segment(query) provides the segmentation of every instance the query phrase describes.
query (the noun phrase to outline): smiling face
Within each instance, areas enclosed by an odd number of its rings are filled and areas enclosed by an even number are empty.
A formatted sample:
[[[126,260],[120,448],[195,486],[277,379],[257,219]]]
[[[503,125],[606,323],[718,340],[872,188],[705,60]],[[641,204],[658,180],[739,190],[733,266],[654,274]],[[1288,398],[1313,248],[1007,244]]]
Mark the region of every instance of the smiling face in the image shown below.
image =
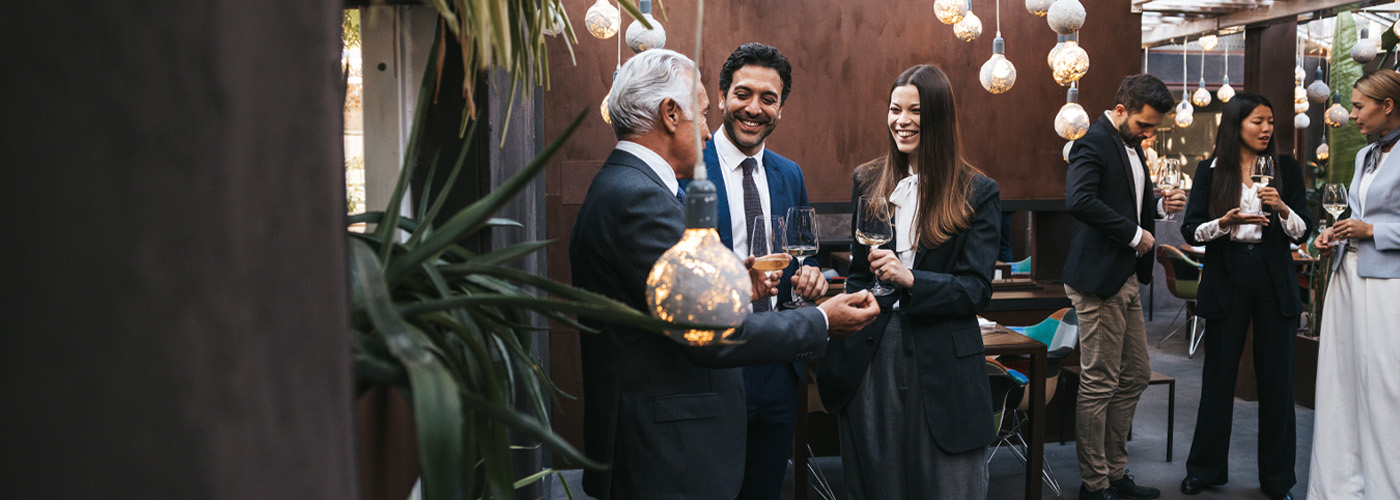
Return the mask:
[[[892,91],[889,104],[887,122],[890,132],[899,151],[911,155],[917,151],[920,139],[920,100],[918,88],[911,84],[897,87]]]
[[[1360,132],[1367,135],[1391,130],[1387,124],[1389,120],[1389,113],[1394,112],[1395,102],[1388,99],[1381,101],[1374,100],[1354,88],[1351,96],[1352,108],[1349,118],[1355,121]]]
[[[1274,120],[1273,113],[1270,107],[1263,105],[1259,105],[1247,116],[1241,124],[1241,145],[1257,154],[1262,153],[1266,150],[1274,131]]]
[[[782,100],[782,81],[778,72],[768,67],[749,65],[736,70],[732,76],[732,83],[726,93],[723,89],[720,95],[725,133],[729,140],[745,155],[752,156],[762,147],[767,136],[771,134],[781,116]]]

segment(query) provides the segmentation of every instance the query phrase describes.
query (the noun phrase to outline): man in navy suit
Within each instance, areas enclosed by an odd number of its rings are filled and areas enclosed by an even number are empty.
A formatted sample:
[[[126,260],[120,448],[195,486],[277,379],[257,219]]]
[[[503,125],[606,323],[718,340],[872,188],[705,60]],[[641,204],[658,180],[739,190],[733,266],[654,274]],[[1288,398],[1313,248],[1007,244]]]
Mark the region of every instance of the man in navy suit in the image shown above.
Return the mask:
[[[791,88],[791,65],[777,49],[760,43],[747,43],[734,50],[720,71],[718,93],[723,122],[703,152],[708,178],[716,184],[719,199],[718,232],[723,243],[733,249],[741,259],[750,256],[755,220],[758,216],[784,217],[790,207],[809,204],[802,173],[797,164],[765,148],[765,139],[775,130]],[[804,366],[799,362],[744,367],[744,379],[748,411],[748,436],[744,481],[738,499],[775,500],[779,498],[794,433],[798,391],[804,385]],[[776,296],[755,301],[754,312],[776,310],[795,293],[809,300],[824,296],[828,287],[814,256],[785,270]]]

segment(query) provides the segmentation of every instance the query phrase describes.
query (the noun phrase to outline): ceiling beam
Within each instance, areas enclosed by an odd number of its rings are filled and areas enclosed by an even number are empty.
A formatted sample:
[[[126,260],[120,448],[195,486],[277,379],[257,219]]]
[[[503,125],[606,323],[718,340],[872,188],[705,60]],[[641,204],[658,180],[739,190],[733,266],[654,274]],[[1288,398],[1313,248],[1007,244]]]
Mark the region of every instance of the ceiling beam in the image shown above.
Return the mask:
[[[1294,0],[1290,1],[1276,1],[1270,6],[1238,11],[1214,17],[1188,21],[1177,24],[1163,24],[1142,32],[1141,41],[1142,46],[1152,46],[1169,42],[1175,38],[1198,36],[1233,27],[1258,24],[1266,24],[1277,20],[1293,18],[1302,14],[1354,6],[1360,7],[1376,3],[1392,3],[1389,1],[1381,2],[1373,0]],[[1134,4],[1135,8],[1143,4]]]

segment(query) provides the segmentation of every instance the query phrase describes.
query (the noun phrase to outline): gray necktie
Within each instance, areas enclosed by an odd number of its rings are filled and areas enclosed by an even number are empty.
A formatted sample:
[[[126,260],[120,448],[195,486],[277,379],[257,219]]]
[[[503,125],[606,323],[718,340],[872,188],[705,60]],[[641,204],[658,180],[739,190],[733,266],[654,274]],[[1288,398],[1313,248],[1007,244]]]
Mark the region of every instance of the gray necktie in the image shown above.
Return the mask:
[[[742,161],[740,166],[743,172],[742,188],[743,192],[745,218],[746,222],[745,226],[750,239],[749,243],[751,255],[760,255],[765,254],[760,238],[766,238],[767,227],[761,228],[759,233],[755,235],[755,220],[764,215],[761,204],[760,194],[752,175],[756,165],[756,160],[749,156]],[[771,305],[769,299],[765,298],[753,302],[753,312],[765,312],[771,310]],[[780,249],[771,249],[775,251]]]

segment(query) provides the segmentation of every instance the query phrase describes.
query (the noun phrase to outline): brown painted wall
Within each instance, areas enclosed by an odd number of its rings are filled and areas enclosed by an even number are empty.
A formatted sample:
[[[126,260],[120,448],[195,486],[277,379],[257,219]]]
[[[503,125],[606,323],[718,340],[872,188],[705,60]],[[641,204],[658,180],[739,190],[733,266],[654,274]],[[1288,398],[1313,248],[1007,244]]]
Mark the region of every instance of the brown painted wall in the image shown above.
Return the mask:
[[[886,145],[885,112],[890,84],[905,68],[918,63],[935,63],[950,75],[959,100],[959,115],[968,160],[1000,182],[1003,199],[1063,198],[1065,163],[1060,159],[1064,141],[1053,132],[1052,120],[1065,99],[1065,89],[1053,82],[1045,57],[1057,40],[1043,18],[1030,15],[1019,1],[1002,1],[1002,28],[1009,59],[1018,67],[1017,85],[1006,94],[992,95],[981,89],[976,73],[990,56],[997,25],[993,2],[978,0],[972,6],[984,23],[984,35],[969,45],[933,16],[931,1],[911,0],[878,4],[840,0],[809,0],[798,3],[774,0],[706,2],[703,52],[699,66],[712,100],[716,101],[718,71],[733,48],[753,40],[778,47],[793,62],[793,88],[777,129],[766,145],[802,165],[812,202],[849,202],[853,166],[882,154]],[[584,13],[591,2],[572,2],[568,12],[581,38],[574,50],[578,65],[568,65],[570,55],[559,42],[551,42],[553,89],[543,94],[544,138],[553,139],[581,109],[592,115],[546,173],[548,234],[558,242],[550,248],[548,269],[552,278],[566,282],[570,275],[566,244],[577,209],[594,174],[615,143],[611,130],[598,116],[598,106],[610,86],[617,59],[617,39],[598,40],[582,30]],[[1121,78],[1140,71],[1139,20],[1120,0],[1085,0],[1088,22],[1080,37],[1091,58],[1090,72],[1081,82],[1081,102],[1094,120],[1109,106]],[[551,335],[551,363],[556,382],[575,395],[581,393],[575,332],[556,328]],[[667,1],[669,19],[662,22],[668,32],[668,48],[693,56],[695,3]],[[579,443],[582,402],[564,401],[556,406],[555,427]],[[711,125],[719,126],[718,109],[711,109]],[[632,55],[624,45],[623,58]]]

